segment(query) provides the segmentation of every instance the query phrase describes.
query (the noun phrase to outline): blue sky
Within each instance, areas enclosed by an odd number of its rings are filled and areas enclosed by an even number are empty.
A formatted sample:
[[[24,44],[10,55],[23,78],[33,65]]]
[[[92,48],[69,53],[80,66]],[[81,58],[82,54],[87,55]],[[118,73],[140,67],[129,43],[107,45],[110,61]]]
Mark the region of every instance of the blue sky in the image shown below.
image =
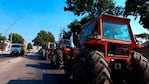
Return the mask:
[[[0,0],[0,33],[2,33],[7,36],[12,32],[13,33],[17,33],[23,36],[27,42],[31,42],[32,40],[37,34],[40,30],[45,30],[51,32],[52,32],[56,39],[57,40],[58,40],[60,31],[64,28],[66,29],[67,25],[75,19],[80,19],[80,17],[76,16],[73,15],[73,13],[64,11],[63,8],[66,4],[65,3],[66,0]],[[142,26],[138,24],[137,19],[135,22],[133,18],[131,21],[132,28],[135,34],[143,33],[144,32],[149,33],[149,31],[142,28]],[[124,6],[125,0],[115,0],[116,4]]]

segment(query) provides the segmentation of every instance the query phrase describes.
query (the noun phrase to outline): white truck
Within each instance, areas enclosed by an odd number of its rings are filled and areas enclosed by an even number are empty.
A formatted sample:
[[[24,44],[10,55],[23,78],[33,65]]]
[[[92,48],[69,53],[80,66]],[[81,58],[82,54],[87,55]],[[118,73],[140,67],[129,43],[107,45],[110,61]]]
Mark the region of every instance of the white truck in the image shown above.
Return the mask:
[[[12,43],[10,55],[23,55],[23,53],[22,48],[23,44],[19,43]]]

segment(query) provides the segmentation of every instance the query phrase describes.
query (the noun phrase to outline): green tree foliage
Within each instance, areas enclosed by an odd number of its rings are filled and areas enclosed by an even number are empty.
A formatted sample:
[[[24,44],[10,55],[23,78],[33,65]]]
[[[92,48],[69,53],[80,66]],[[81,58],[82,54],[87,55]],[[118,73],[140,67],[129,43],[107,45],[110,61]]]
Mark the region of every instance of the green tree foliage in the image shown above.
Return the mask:
[[[77,20],[75,20],[68,25],[68,29],[70,29],[70,30],[74,35],[75,33],[76,32],[80,32],[81,26],[80,22]]]
[[[115,2],[114,4],[113,0],[66,0],[66,6],[64,8],[65,11],[70,11],[74,13],[74,15],[79,15],[77,16],[83,15],[87,15],[80,20],[82,21],[75,20],[71,22],[68,26],[68,30],[69,28],[70,30],[69,32],[73,33],[74,43],[75,44],[77,44],[77,38],[79,35],[77,34],[79,34],[81,30],[81,26],[88,22],[104,13],[106,13],[114,15],[122,15],[124,12],[124,8],[119,6],[115,7]]]
[[[64,7],[65,12],[66,11],[70,11],[74,13],[76,15],[82,15],[86,14],[90,16],[92,18],[97,17],[102,13],[110,12],[108,11],[111,10],[114,8],[114,4],[112,0],[67,0],[66,3],[66,7]]]
[[[0,33],[0,42],[3,42],[1,41],[6,40],[6,37],[4,36]]]
[[[53,34],[50,32],[46,32],[45,30],[41,30],[33,40],[32,39],[33,45],[35,45],[42,46],[47,44],[49,42],[54,42],[55,44],[55,39]]]
[[[87,16],[86,16],[82,18],[80,22],[80,25],[84,25],[85,24],[91,20],[91,17]]]
[[[13,42],[11,43],[24,43],[24,38],[20,35],[16,33],[12,33],[10,34],[9,35],[9,40]]]
[[[143,34],[137,34],[136,37],[144,39],[149,39],[149,34],[145,33],[141,33]]]
[[[28,43],[27,46],[28,51],[30,48],[31,50],[33,46],[32,43]]]
[[[79,34],[81,29],[81,25],[79,21],[77,20],[75,20],[69,24],[68,27],[68,28],[73,35],[73,39],[74,37],[73,41],[76,46],[78,42],[77,39],[77,38]]]
[[[138,22],[142,25],[143,25],[144,28],[149,29],[149,23],[148,25],[149,21],[149,0],[127,0],[126,3],[124,15],[126,16],[131,15],[135,16],[136,19],[139,15],[140,17],[140,21]]]
[[[7,38],[0,33],[0,49],[4,49],[5,45],[6,45],[4,42],[6,39]]]
[[[126,9],[121,6],[117,6],[115,7],[111,10],[110,10],[106,13],[117,16],[119,15],[123,15],[125,10]]]
[[[66,29],[62,29],[60,33],[60,38],[70,38],[71,34],[71,32],[69,31],[64,30]]]

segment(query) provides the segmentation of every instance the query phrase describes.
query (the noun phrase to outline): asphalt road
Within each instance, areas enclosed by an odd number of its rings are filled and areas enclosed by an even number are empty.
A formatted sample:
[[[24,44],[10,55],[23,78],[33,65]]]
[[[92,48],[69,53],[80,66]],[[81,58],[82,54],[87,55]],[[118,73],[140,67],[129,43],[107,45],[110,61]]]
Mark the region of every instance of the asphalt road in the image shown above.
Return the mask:
[[[0,55],[0,84],[74,84],[74,81],[71,79],[65,78],[63,70],[59,70],[57,69],[53,66],[48,63],[48,61],[42,60],[41,61],[41,56],[40,56],[36,54],[29,54],[31,55],[23,56],[16,56],[12,57],[8,55]]]
[[[13,57],[8,54],[0,54],[0,62],[2,62],[6,60],[8,60],[15,57],[16,56]]]

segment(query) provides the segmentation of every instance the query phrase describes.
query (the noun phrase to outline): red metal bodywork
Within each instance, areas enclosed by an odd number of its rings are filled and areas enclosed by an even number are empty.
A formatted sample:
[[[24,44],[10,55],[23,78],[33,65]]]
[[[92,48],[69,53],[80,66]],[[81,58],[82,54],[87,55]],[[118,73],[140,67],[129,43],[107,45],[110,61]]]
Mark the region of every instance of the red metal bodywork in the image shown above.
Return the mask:
[[[67,42],[71,41],[70,40],[69,38],[64,38],[60,40],[59,44],[59,48],[62,49],[62,50],[65,55],[69,55],[71,50],[70,48],[70,44],[69,43],[69,47],[67,47],[65,46],[64,48],[64,42],[68,41]]]
[[[106,60],[107,58],[108,63],[113,59],[123,60],[127,61],[128,65],[131,65],[131,53],[132,49],[141,47],[139,45],[138,43],[137,45],[135,38],[131,29],[130,22],[130,20],[125,18],[123,18],[112,16],[106,15],[102,15],[101,17],[94,20],[88,23],[84,26],[83,26],[81,34],[84,32],[86,26],[87,26],[96,21],[97,21],[98,25],[98,34],[103,38],[96,40],[98,39],[87,39],[86,41],[82,42],[80,42],[80,45],[82,46],[95,47],[93,48],[98,49],[100,48],[104,53]],[[105,20],[106,20],[114,22],[124,23],[128,25],[129,32],[131,39],[130,41],[121,40],[109,39],[103,37],[103,26],[102,21]],[[109,56],[108,53],[108,43],[114,43],[128,45],[128,50],[129,54],[125,56]],[[74,62],[77,60],[77,56],[79,55],[78,52],[79,54],[79,50],[78,48],[73,50],[74,54],[73,56]],[[121,52],[125,53],[127,52],[119,51],[117,52]],[[118,44],[117,46],[119,46]]]

